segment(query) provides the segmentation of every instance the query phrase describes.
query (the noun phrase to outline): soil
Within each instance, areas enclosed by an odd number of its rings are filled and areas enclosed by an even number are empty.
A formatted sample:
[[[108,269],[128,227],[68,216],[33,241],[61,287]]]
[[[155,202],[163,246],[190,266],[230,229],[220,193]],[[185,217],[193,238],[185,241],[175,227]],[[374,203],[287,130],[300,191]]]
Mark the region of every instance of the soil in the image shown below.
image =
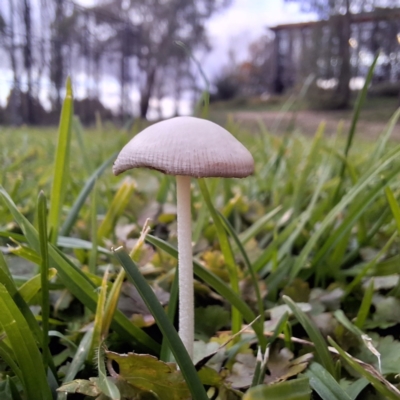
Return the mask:
[[[319,125],[323,120],[326,124],[325,132],[328,136],[336,133],[339,122],[343,120],[343,133],[347,133],[351,123],[351,115],[343,115],[343,112],[303,111],[298,111],[295,116],[292,111],[286,114],[276,111],[239,111],[233,113],[234,119],[248,126],[255,126],[259,120],[263,122],[270,133],[281,133],[292,130],[294,126],[298,132],[309,135],[314,135]],[[387,123],[379,121],[371,121],[364,119],[360,119],[357,124],[356,135],[361,136],[365,139],[374,140],[385,130]],[[392,134],[392,139],[400,140],[400,124],[398,123],[394,128]],[[293,123],[293,118],[295,118],[295,122]]]

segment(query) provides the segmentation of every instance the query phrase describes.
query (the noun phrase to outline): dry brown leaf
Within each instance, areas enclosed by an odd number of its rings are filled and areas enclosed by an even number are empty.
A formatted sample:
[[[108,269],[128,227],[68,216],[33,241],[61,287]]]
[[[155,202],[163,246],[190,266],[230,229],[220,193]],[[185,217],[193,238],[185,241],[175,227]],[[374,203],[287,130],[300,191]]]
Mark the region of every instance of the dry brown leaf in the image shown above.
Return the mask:
[[[264,382],[268,384],[275,383],[287,380],[289,378],[297,375],[306,369],[310,360],[313,358],[313,354],[309,353],[302,356],[293,360],[293,353],[289,349],[285,348],[279,349],[279,346],[274,346],[270,354],[267,364],[268,369],[269,373],[265,376]]]

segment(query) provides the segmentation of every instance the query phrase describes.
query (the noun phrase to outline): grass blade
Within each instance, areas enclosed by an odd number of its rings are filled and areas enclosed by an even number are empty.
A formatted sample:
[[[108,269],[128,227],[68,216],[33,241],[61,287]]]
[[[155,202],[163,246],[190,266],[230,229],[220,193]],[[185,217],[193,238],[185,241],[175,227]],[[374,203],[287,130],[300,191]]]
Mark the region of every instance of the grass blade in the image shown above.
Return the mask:
[[[31,331],[34,336],[37,343],[41,346],[42,344],[42,332],[39,327],[38,323],[30,308],[21,295],[18,290],[13,281],[4,271],[0,270],[0,283],[5,286],[5,287],[17,306],[24,318],[27,322]]]
[[[81,340],[73,358],[63,379],[63,383],[69,382],[73,380],[87,359],[93,334],[93,329],[89,329],[84,335]]]
[[[41,279],[41,301],[42,299],[41,307],[42,327],[43,337],[42,341],[43,357],[43,363],[46,371],[51,357],[48,345],[49,345],[49,334],[48,336],[49,328],[50,307],[49,292],[49,283],[48,281],[49,269],[48,241],[47,236],[47,205],[46,198],[43,192],[40,192],[38,199],[38,232],[40,245],[41,265],[40,273]]]
[[[101,390],[103,394],[112,400],[121,400],[121,395],[119,390],[113,381],[107,377],[106,369],[105,367],[104,352],[100,344],[97,350],[97,358],[98,374],[99,376],[98,381],[98,385]]]
[[[374,388],[386,398],[392,400],[398,400],[400,397],[400,391],[386,380],[371,366],[363,363],[362,365],[358,362],[346,352],[342,349],[330,338],[328,338],[329,343],[333,346],[340,355],[350,366],[353,369],[362,376],[366,378],[374,387]]]
[[[351,147],[356,129],[356,127],[360,114],[362,108],[366,99],[369,86],[372,80],[376,64],[380,55],[378,51],[369,69],[362,89],[359,93],[356,102],[352,120],[347,140],[345,149],[344,154],[346,159]],[[341,172],[340,177],[342,180],[343,172]]]
[[[254,290],[256,294],[258,310],[260,316],[259,320],[254,324],[260,325],[260,329],[263,329],[265,316],[264,313],[264,306],[260,291],[259,286],[258,278],[256,274],[245,250],[239,238],[233,228],[229,222],[222,214],[218,212],[218,214],[225,228],[230,235],[233,239],[241,253],[251,277],[253,285]],[[266,341],[263,335],[263,340],[260,344],[262,352],[265,352],[266,346]]]
[[[350,397],[352,400],[356,400],[363,389],[369,384],[368,380],[363,377],[357,380],[351,384],[346,388],[346,392]]]
[[[268,213],[263,216],[258,220],[251,225],[248,229],[241,233],[239,235],[240,240],[242,245],[244,245],[253,238],[260,232],[264,229],[265,225],[280,211],[282,210],[282,206],[278,206]]]
[[[6,380],[7,384],[10,391],[11,397],[12,395],[12,400],[23,400],[17,387],[13,380],[8,376],[7,375]]]
[[[253,376],[252,382],[250,387],[254,387],[258,385],[262,384],[265,375],[263,375],[263,367],[265,364],[263,361],[263,357],[260,346],[258,349],[256,360],[256,365]]]
[[[89,260],[89,271],[94,275],[96,271],[97,261],[98,250],[97,235],[97,180],[93,189],[91,200],[91,233],[92,247],[90,251]]]
[[[0,341],[0,356],[3,362],[7,365],[8,365],[11,370],[20,381],[22,384],[23,380],[23,376],[21,371],[14,359],[14,355],[12,349],[4,343],[5,342]]]
[[[39,292],[42,287],[42,278],[43,280],[42,274],[38,274],[30,279],[20,286],[18,290],[24,301],[28,304],[31,302],[35,295]],[[51,280],[52,278],[56,276],[57,271],[53,268],[48,270],[47,280]]]
[[[50,244],[49,247],[49,254],[51,262],[53,262],[63,283],[74,296],[93,312],[96,310],[97,298],[95,291],[96,285],[78,268],[57,248]],[[143,331],[134,325],[118,310],[114,316],[112,326],[121,336],[126,338],[144,351],[157,354],[160,348],[159,344]],[[23,232],[29,244],[35,251],[39,251],[39,243],[38,234],[35,229],[25,217],[20,212],[5,190],[0,185],[0,193],[8,208]]]
[[[73,237],[68,237],[60,236],[58,237],[57,246],[59,247],[75,249],[82,249],[92,251],[93,249],[93,242],[88,241],[81,239]],[[108,255],[112,254],[109,250],[101,246],[97,246],[97,250],[95,251]]]
[[[380,55],[378,51],[369,69],[362,89],[359,93],[356,101],[353,115],[349,132],[347,138],[346,144],[344,152],[344,158],[347,159],[352,144],[361,110],[366,98],[369,86],[372,80],[376,64]],[[343,162],[339,174],[339,183],[336,189],[335,194],[333,197],[335,204],[340,196],[341,189],[343,182],[344,175],[346,168],[346,164]]]
[[[207,220],[208,211],[207,206],[204,202],[201,202],[200,210],[199,210],[194,222],[194,226],[192,238],[193,243],[198,243],[199,239],[201,238],[201,234],[203,230],[205,224]]]
[[[199,186],[206,204],[209,210],[215,225],[221,249],[228,269],[231,286],[234,292],[238,294],[240,292],[237,266],[233,255],[229,240],[226,233],[220,218],[212,203],[204,178],[198,180]],[[239,311],[233,307],[232,310],[232,333],[235,334],[241,330],[242,324],[242,317]]]
[[[360,307],[355,320],[354,325],[359,328],[362,329],[364,325],[370,311],[371,306],[374,293],[374,280],[372,279],[367,289],[364,294]]]
[[[57,270],[63,282],[70,292],[86,306],[95,313],[98,297],[95,292],[96,286],[69,260],[55,247],[50,246],[49,250],[50,256],[57,265]],[[114,314],[114,318],[111,327],[123,337],[132,342],[136,346],[144,352],[148,352],[157,354],[160,348],[159,344],[143,331],[130,322],[128,318],[124,316],[118,309]]]
[[[248,390],[243,396],[243,400],[263,400],[267,399],[280,400],[309,400],[311,397],[311,390],[308,378],[300,378],[298,379],[292,380],[278,383],[270,385],[259,385]]]
[[[52,400],[52,395],[46,377],[46,371],[43,364],[38,360],[41,360],[41,355],[26,321],[15,303],[12,299],[4,285],[0,284],[0,308],[2,311],[0,314],[0,324],[3,328],[11,345],[16,360],[21,371],[23,385],[26,397],[32,400]]]
[[[50,239],[54,245],[57,241],[58,231],[59,229],[61,213],[61,209],[64,203],[64,200],[68,178],[70,143],[73,109],[73,100],[71,80],[68,77],[66,87],[66,95],[61,112],[57,150],[54,167],[54,173],[51,194],[51,200],[49,212],[49,227],[51,236]]]
[[[115,256],[123,267],[151,312],[164,336],[168,342],[170,348],[173,353],[176,360],[191,392],[194,400],[208,400],[205,390],[197,374],[197,372],[177,332],[165,312],[154,293],[144,278],[135,264],[126,252],[120,248],[114,251]]]
[[[121,269],[113,283],[105,303],[103,320],[102,331],[102,336],[105,338],[108,333],[110,327],[116,310],[117,309],[118,301],[125,276],[125,272],[121,267]]]
[[[319,330],[309,318],[298,306],[292,299],[287,296],[283,296],[283,300],[289,307],[299,322],[307,333],[311,341],[314,343],[317,355],[322,364],[329,373],[334,377],[336,376],[336,370],[331,356],[327,348],[326,343]]]
[[[107,286],[108,276],[108,269],[106,269],[103,277],[102,282],[99,293],[95,315],[93,330],[92,340],[89,352],[88,359],[90,360],[94,360],[95,354],[99,349],[103,340],[102,333],[104,312],[107,294],[108,284]],[[100,355],[97,356],[100,357]]]
[[[309,379],[310,385],[318,394],[322,400],[352,400],[351,398],[338,383],[326,369],[321,365],[314,361],[309,367],[305,374]]]
[[[373,163],[377,162],[384,152],[386,148],[387,143],[389,140],[394,128],[396,125],[400,117],[400,107],[393,115],[390,120],[385,129],[383,134],[379,137],[376,147],[372,155],[371,156],[371,162]]]
[[[278,251],[277,256],[277,261],[280,262],[285,257],[290,254],[294,243],[311,217],[316,204],[322,190],[323,185],[326,181],[330,171],[329,167],[323,169],[307,209],[297,217],[295,217],[289,225],[275,238],[253,265],[254,270],[258,272],[273,258],[274,254]],[[298,272],[293,268],[291,272],[293,275]],[[278,270],[273,271],[279,274]],[[265,270],[261,271],[265,273]]]
[[[355,200],[358,195],[364,191],[389,164],[398,158],[400,151],[400,147],[396,145],[396,148],[384,157],[378,165],[373,166],[372,170],[368,170],[358,182],[341,200],[328,214],[321,223],[318,230],[315,231],[303,248],[293,267],[292,278],[296,277],[298,273],[306,263],[308,256],[319,239],[322,235],[335,221],[337,217],[351,202]],[[350,217],[347,217],[345,221],[340,226],[333,236],[331,234],[329,238],[318,252],[313,261],[314,268],[326,253],[352,226],[357,219],[373,200],[378,196],[380,192],[400,171],[400,166],[396,165],[390,172],[388,176],[384,180],[380,180],[367,194],[363,196],[363,201],[358,208],[354,210]]]
[[[1,250],[0,253],[0,268],[11,280],[12,278],[12,276],[7,264],[7,263]]]
[[[389,186],[388,185],[385,189],[385,193],[396,224],[398,232],[400,233],[400,207],[393,193],[393,192]]]
[[[292,203],[292,207],[296,216],[300,212],[301,206],[302,201],[304,201],[304,193],[307,186],[307,180],[311,174],[312,169],[316,163],[314,161],[317,156],[320,149],[323,136],[325,129],[325,124],[324,122],[319,125],[316,133],[312,143],[311,148],[307,157],[305,161],[304,166],[302,170],[296,185],[294,191]]]
[[[369,273],[371,269],[373,269],[380,259],[389,249],[397,236],[397,230],[389,239],[385,245],[371,261],[367,263],[357,275],[347,286],[343,295],[343,299],[349,295],[354,289],[356,287],[361,283],[363,278]]]
[[[178,268],[175,268],[175,272],[173,281],[171,287],[170,294],[170,298],[168,304],[167,313],[168,317],[173,325],[175,319],[178,302],[179,289],[178,280],[179,280],[178,273],[179,273]],[[167,342],[167,339],[163,338],[161,350],[160,355],[160,360],[163,361],[168,362],[172,361],[172,354]]]
[[[353,324],[347,317],[341,309],[335,311],[333,315],[337,320],[340,323],[350,332],[351,332],[361,341],[362,341],[362,337],[364,333],[361,329]]]
[[[132,194],[135,188],[134,181],[128,178],[127,177],[121,185],[114,197],[108,209],[105,217],[98,229],[97,236],[98,240],[100,241],[104,238],[109,236],[115,224],[116,219],[123,213],[129,202]]]
[[[96,170],[90,177],[86,182],[79,194],[67,216],[60,230],[60,236],[68,236],[69,233],[77,219],[80,211],[86,200],[92,190],[94,186],[96,181],[102,174],[112,163],[115,159],[118,153],[114,153],[102,164]]]

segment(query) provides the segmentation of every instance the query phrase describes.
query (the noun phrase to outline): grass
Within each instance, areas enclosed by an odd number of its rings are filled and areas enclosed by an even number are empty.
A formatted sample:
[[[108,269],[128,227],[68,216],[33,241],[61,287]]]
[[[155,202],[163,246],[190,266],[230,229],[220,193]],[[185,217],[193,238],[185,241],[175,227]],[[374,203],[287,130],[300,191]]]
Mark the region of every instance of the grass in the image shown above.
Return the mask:
[[[84,130],[72,117],[72,104],[68,104],[61,119],[59,133],[51,129],[1,128],[0,161],[2,168],[0,196],[0,305],[5,312],[0,313],[0,397],[15,399],[54,398],[60,399],[101,398],[123,399],[151,397],[167,399],[255,399],[268,397],[276,399],[399,399],[400,343],[395,336],[400,324],[399,307],[400,145],[390,140],[390,128],[375,142],[362,140],[356,128],[352,141],[345,134],[325,137],[323,123],[312,139],[298,134],[274,136],[261,124],[251,131],[229,119],[225,126],[249,148],[256,161],[256,174],[243,180],[209,179],[192,184],[196,310],[196,337],[194,365],[188,357],[176,332],[176,200],[173,180],[153,170],[136,170],[117,178],[111,174],[111,160],[138,128],[127,132],[108,125],[100,130]],[[140,231],[149,216],[150,234]]]
[[[251,98],[240,97],[225,101],[216,101],[211,104],[210,112],[212,116],[217,115],[220,113],[226,114],[234,112],[247,111],[265,111],[280,112],[285,103],[289,100],[290,95],[274,95],[267,98],[263,99],[257,97]],[[368,95],[365,103],[361,111],[361,120],[386,122],[396,110],[399,104],[398,98],[394,96],[372,95]],[[358,92],[353,92],[351,101],[350,108],[346,110],[336,111],[325,110],[326,113],[336,115],[342,118],[351,118],[352,114],[352,108],[356,100]],[[310,109],[306,102],[297,105],[298,110],[306,110]]]

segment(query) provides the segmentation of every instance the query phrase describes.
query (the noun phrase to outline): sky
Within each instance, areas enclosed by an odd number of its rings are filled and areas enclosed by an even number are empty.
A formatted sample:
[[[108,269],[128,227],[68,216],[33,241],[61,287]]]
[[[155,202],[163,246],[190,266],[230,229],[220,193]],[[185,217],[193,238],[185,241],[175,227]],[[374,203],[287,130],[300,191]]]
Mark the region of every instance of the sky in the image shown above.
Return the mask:
[[[207,24],[210,40],[213,45],[213,51],[205,57],[204,63],[204,68],[209,74],[213,75],[222,67],[228,63],[228,50],[233,49],[238,61],[245,59],[247,55],[247,49],[249,44],[258,38],[267,33],[267,28],[281,24],[287,23],[307,21],[314,19],[313,15],[300,12],[298,4],[281,0],[233,0],[232,5],[228,8],[213,17]]]

